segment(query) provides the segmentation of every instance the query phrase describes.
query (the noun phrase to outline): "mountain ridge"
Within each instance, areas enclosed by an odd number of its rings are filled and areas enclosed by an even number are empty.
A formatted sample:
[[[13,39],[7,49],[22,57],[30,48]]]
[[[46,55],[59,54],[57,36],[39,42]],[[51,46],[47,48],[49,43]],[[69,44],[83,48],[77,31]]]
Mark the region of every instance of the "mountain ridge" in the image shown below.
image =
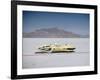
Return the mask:
[[[90,36],[81,35],[68,31],[58,28],[54,27],[55,28],[47,28],[37,29],[34,31],[26,33],[27,32],[23,32],[23,37],[26,38],[83,38],[88,37]]]

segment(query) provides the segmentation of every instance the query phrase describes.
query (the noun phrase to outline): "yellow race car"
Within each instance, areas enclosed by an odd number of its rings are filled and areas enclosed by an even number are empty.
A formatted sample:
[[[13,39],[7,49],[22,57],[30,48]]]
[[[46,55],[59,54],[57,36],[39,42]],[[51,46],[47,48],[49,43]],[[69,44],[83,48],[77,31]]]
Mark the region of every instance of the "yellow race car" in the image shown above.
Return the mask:
[[[68,44],[60,45],[54,44],[50,44],[52,45],[45,45],[41,47],[37,48],[43,52],[73,52],[76,48],[72,45]]]

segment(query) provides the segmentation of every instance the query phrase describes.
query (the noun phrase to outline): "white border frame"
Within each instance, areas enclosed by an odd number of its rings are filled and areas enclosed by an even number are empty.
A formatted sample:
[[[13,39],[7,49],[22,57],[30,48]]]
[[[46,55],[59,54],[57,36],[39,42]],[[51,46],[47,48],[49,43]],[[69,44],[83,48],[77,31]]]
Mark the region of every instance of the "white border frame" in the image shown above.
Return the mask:
[[[17,47],[17,75],[21,75],[32,74],[38,74],[53,73],[68,72],[73,72],[88,71],[94,71],[94,35],[93,37],[94,33],[94,9],[88,9],[72,8],[64,8],[54,7],[38,6],[29,6],[21,5],[17,5],[17,25],[18,23],[17,28],[17,42],[18,40]],[[52,68],[45,68],[37,69],[39,68],[35,69],[22,69],[22,12],[23,10],[32,11],[42,11],[57,12],[72,13],[72,12],[75,13],[86,13],[90,14],[90,66],[73,67],[68,67]]]

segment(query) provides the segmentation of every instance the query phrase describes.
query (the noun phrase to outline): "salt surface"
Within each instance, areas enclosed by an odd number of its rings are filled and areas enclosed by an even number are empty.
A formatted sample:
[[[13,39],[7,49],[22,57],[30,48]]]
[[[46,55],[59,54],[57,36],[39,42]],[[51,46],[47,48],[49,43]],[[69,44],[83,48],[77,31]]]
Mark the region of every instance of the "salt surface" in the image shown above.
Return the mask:
[[[90,60],[89,47],[89,38],[23,38],[23,51],[22,55],[23,53],[22,60],[22,67],[25,68],[43,68],[47,67],[45,68],[50,67],[60,67],[75,66],[85,66],[89,65]],[[37,53],[34,53],[38,51],[38,47],[42,46],[40,45],[51,44],[55,44],[53,43],[62,44],[72,44],[76,47],[75,52],[69,53],[47,53],[35,54]]]

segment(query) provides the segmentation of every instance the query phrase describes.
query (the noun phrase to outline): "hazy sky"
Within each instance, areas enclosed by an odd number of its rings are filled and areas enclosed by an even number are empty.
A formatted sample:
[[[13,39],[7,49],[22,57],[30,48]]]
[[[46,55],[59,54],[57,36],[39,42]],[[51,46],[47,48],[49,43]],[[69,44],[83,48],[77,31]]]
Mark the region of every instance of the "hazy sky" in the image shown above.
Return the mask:
[[[58,13],[52,12],[45,12],[29,11],[23,11],[23,32],[31,32],[37,29],[46,28],[52,28],[57,27],[61,29],[65,29],[64,30],[73,32],[77,34],[85,35],[89,35],[89,14],[71,13],[60,13],[56,12]]]

